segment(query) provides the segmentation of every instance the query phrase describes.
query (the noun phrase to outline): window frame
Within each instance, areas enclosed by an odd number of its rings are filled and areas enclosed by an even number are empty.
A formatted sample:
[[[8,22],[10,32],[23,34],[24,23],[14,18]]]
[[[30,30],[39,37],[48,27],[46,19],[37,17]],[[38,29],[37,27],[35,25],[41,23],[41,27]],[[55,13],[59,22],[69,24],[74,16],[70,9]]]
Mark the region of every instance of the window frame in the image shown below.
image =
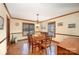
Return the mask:
[[[51,36],[55,38],[56,36],[56,22],[49,22],[48,25],[50,24],[54,24],[54,37],[52,34]],[[48,30],[49,32],[49,27]],[[51,30],[50,32],[52,32]],[[48,36],[49,36],[49,35],[48,34]]]
[[[22,36],[28,36],[30,33],[30,26],[33,25],[34,25],[34,34],[35,32],[35,24],[31,23],[22,23]],[[28,25],[28,29],[25,31],[28,31],[28,34],[24,35],[24,25]]]

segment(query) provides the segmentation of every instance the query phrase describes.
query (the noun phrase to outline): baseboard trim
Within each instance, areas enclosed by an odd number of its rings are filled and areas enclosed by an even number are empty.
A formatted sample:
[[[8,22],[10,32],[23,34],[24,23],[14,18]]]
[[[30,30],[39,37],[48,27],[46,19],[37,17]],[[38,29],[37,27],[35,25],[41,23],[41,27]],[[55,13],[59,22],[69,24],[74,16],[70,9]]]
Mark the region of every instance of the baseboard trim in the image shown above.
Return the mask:
[[[29,40],[27,39],[20,39],[22,40],[17,40],[20,41]]]

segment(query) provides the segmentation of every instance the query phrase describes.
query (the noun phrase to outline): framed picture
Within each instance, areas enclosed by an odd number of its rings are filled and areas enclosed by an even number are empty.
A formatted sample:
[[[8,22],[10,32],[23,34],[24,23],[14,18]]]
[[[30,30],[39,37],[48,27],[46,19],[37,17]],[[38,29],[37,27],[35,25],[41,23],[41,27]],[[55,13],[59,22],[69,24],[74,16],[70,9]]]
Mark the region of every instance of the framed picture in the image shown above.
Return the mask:
[[[68,24],[68,28],[76,28],[76,24],[74,23],[70,24]]]
[[[59,22],[58,25],[59,26],[63,26],[63,22]]]
[[[19,26],[19,23],[15,23],[16,26]]]
[[[1,15],[0,17],[0,29],[3,29],[4,23],[4,19]]]

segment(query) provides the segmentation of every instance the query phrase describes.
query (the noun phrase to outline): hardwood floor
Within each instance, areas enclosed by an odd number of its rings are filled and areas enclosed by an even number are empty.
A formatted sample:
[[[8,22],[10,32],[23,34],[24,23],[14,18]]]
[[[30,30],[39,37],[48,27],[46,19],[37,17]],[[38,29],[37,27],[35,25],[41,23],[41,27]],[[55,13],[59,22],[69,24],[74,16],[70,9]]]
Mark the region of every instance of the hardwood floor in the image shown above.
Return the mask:
[[[27,49],[28,51],[27,47],[28,49],[27,42],[26,40],[23,41],[19,41],[15,44],[10,45],[8,51],[7,50],[7,55],[21,55],[24,54],[22,55],[27,54]]]
[[[15,44],[10,45],[8,51],[7,50],[7,55],[76,55],[76,54],[64,48],[57,46],[57,44],[53,42],[52,43],[50,48],[49,46],[46,50],[44,49],[40,51],[39,50],[37,46],[36,50],[35,48],[33,54],[32,52],[32,47],[30,50],[29,48],[27,40],[21,40],[23,41],[19,41]]]
[[[45,50],[43,50],[39,51],[37,47],[37,50],[34,50],[33,54],[31,50],[32,49],[29,49],[27,40],[22,40],[24,41],[19,41],[15,44],[10,45],[10,46],[7,52],[7,55],[56,55],[56,45],[52,43],[52,46],[48,48]],[[47,53],[48,54],[45,53],[46,51]]]

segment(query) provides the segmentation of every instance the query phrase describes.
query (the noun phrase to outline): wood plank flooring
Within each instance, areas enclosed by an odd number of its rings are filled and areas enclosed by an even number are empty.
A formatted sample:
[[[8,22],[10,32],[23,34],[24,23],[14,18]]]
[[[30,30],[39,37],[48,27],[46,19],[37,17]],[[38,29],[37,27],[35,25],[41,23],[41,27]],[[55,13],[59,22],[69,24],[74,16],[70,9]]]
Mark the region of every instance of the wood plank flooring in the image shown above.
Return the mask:
[[[19,41],[15,44],[10,45],[8,51],[7,50],[7,55],[76,55],[76,54],[70,51],[65,49],[66,48],[60,48],[59,45],[58,47],[56,43],[52,42],[51,46],[46,49],[47,50],[44,49],[40,51],[39,52],[38,48],[33,50],[35,51],[32,53],[32,49],[29,49],[28,43],[27,40],[22,40],[24,41]],[[48,53],[45,53],[46,52]]]
[[[29,50],[29,48],[27,40],[22,40],[24,41],[19,41],[15,44],[10,45],[10,46],[7,52],[7,55],[56,55],[56,45],[52,43],[51,47],[47,48],[46,50],[38,51],[36,53],[36,50],[33,54],[30,48]],[[45,53],[46,51],[47,53],[48,54]]]

